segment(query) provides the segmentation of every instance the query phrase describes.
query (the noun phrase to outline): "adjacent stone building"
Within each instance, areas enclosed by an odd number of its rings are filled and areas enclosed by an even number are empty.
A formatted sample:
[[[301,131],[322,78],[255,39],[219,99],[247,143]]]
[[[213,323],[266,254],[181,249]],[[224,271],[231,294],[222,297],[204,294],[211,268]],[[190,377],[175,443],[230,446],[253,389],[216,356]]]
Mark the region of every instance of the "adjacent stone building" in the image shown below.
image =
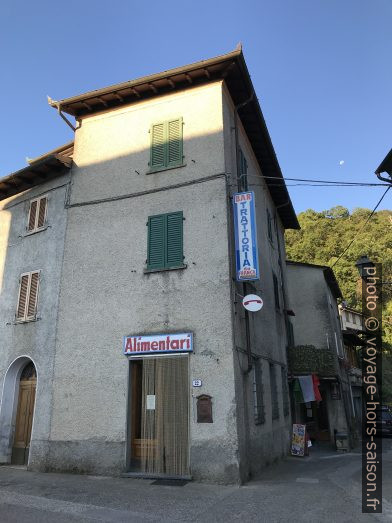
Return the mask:
[[[300,376],[316,375],[320,382],[321,402],[313,401],[308,403],[296,402],[294,393],[292,394],[293,422],[306,424],[310,437],[317,441],[328,441],[334,444],[336,432],[346,435],[348,444],[353,431],[353,402],[349,377],[347,373],[347,368],[337,299],[343,297],[333,271],[330,267],[306,263],[287,261],[289,297],[295,316],[291,318],[293,334],[289,350],[289,358],[290,378],[293,391],[294,380]]]
[[[53,376],[56,348],[56,331],[61,273],[67,213],[65,206],[66,195],[70,182],[69,171],[72,160],[72,144],[68,144],[34,161],[27,167],[0,180],[0,383],[1,399],[0,422],[0,463],[10,462],[12,453],[15,463],[25,463],[29,458],[29,441],[32,428],[34,437],[32,441],[33,450],[30,456],[30,463],[40,463],[45,459],[51,432],[51,415]],[[34,409],[35,391],[38,397]],[[19,395],[19,382],[23,386]]]
[[[343,337],[344,347],[344,355],[343,366],[347,374],[350,385],[350,394],[352,402],[353,414],[353,429],[356,430],[358,437],[360,436],[362,424],[362,376],[360,356],[361,349],[366,345],[366,330],[364,326],[363,314],[355,309],[348,307],[344,301],[339,307],[339,312]]]
[[[76,127],[72,151],[64,147],[0,182],[0,195],[2,199],[0,268],[3,291],[0,296],[1,361],[0,380],[4,384],[0,420],[1,426],[0,455],[3,463],[15,459],[15,435],[21,422],[18,395],[25,381],[36,382],[36,400],[30,398],[32,427],[28,466],[33,469],[150,476],[182,477],[223,482],[240,482],[259,472],[268,463],[288,453],[291,421],[287,380],[287,303],[284,228],[299,228],[241,50],[226,55],[51,103],[59,113],[76,117]],[[236,282],[233,218],[233,192],[254,192],[260,279]],[[16,318],[15,311],[19,307],[18,282],[22,274],[40,269],[40,283],[30,317]],[[50,194],[44,226],[31,235],[23,231],[35,196]],[[261,295],[265,306],[257,313],[246,312],[242,304],[243,295],[251,293]],[[28,309],[30,296],[30,279],[22,297]],[[47,171],[53,179],[48,183],[39,169]],[[31,360],[36,370],[23,371]],[[59,154],[68,151],[67,161]]]

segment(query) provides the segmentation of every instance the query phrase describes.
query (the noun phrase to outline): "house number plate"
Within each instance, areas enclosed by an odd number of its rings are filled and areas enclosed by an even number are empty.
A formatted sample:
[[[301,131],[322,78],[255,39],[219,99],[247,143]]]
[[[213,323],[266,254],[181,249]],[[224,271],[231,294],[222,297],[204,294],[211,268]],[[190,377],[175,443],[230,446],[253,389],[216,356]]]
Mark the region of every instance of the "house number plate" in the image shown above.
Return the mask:
[[[193,387],[201,387],[202,385],[202,380],[200,379],[194,379],[192,382]]]

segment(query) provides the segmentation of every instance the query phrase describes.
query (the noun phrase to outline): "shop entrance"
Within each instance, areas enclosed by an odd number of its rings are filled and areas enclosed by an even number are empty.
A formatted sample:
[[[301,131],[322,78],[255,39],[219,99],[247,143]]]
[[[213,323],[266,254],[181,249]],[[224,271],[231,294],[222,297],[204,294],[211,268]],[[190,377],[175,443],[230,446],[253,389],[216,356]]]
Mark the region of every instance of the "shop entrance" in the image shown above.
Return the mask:
[[[162,474],[172,476],[184,476],[189,474],[189,399],[188,356],[163,356],[161,357],[147,357],[131,360],[130,379],[130,452],[131,456],[130,465],[131,471],[149,474]]]
[[[11,464],[26,465],[28,461],[33,417],[36,391],[37,376],[34,365],[31,361],[24,368],[21,374],[19,384],[18,405],[17,409],[15,429],[11,460]]]
[[[307,430],[310,438],[316,441],[330,441],[330,433],[328,419],[327,403],[324,390],[321,386],[320,390],[322,401],[318,402],[314,401],[308,404],[304,404],[306,424]]]

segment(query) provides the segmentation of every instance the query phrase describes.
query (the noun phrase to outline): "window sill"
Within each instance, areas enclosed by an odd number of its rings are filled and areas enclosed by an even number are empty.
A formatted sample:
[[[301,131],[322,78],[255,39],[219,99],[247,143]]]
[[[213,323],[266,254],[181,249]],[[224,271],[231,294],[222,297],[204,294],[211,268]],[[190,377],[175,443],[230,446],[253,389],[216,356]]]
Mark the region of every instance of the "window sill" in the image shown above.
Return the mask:
[[[39,318],[35,317],[34,318],[24,319],[17,319],[14,321],[14,325],[21,324],[25,324],[34,322],[38,321]]]
[[[176,166],[163,167],[150,170],[145,173],[146,175],[155,174],[155,173],[179,168],[184,167],[188,164],[184,163],[181,163],[183,164],[174,165]]]
[[[26,238],[26,236],[30,236],[40,232],[42,232],[48,229],[48,225],[45,226],[31,231],[26,231],[24,235]]]
[[[184,265],[174,267],[166,268],[148,269],[144,269],[144,274],[154,273],[159,272],[163,272],[175,270],[180,270],[188,268],[186,264],[182,264]]]

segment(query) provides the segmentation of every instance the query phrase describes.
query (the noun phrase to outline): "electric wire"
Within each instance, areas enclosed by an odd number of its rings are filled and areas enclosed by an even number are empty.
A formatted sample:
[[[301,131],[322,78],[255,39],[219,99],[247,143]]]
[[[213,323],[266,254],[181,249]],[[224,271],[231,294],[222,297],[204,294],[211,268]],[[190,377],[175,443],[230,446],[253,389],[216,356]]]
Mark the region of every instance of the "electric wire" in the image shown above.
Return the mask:
[[[348,183],[332,184],[334,185],[326,184],[304,183],[288,184],[280,183],[274,184],[268,183],[267,187],[331,187],[329,188],[338,187],[388,187],[388,184],[361,184],[353,185]],[[261,186],[261,184],[248,184],[248,186]],[[234,186],[235,184],[231,184]]]
[[[353,182],[338,180],[322,180],[310,179],[294,178],[288,177],[280,178],[272,176],[261,176],[261,178],[268,180],[269,179],[277,181],[277,186],[281,186],[285,185],[285,181],[291,181],[302,182],[306,184],[313,184],[317,185],[322,184],[336,186],[334,185],[341,186],[389,186],[388,182],[383,184],[384,183],[357,182]],[[260,180],[260,175],[245,174],[247,175],[241,175],[246,177],[259,178]]]
[[[392,186],[392,185],[389,185],[379,200],[376,205],[367,218],[365,222],[362,226],[357,232],[357,233],[346,247],[339,256],[336,261],[332,264],[331,268],[332,268],[336,265],[351,246],[358,237],[360,232],[361,232],[370,220],[374,214],[380,204],[386,195],[389,190]]]

